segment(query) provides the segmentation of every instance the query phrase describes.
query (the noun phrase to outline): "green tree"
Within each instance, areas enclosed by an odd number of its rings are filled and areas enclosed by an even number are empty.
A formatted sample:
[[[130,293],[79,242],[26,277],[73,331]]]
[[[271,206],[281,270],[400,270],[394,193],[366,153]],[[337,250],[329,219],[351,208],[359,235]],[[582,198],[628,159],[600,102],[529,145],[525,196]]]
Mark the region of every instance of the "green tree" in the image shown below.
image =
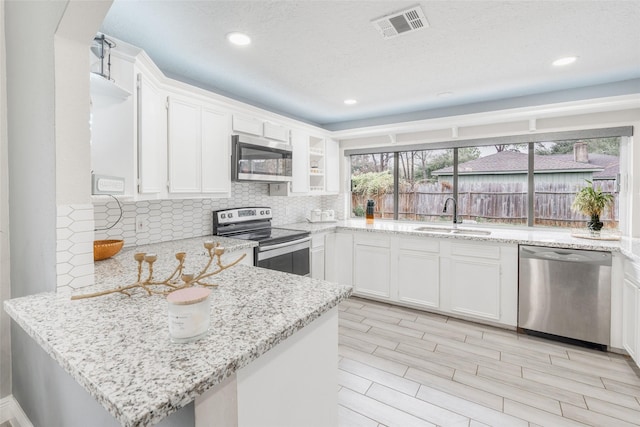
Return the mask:
[[[546,146],[541,144],[536,148],[535,153],[541,155],[568,154],[573,153],[573,147],[576,142],[586,142],[589,153],[619,156],[620,144],[620,137],[610,137],[608,138],[597,138],[581,140],[570,140],[556,141]]]
[[[393,176],[388,170],[383,172],[368,172],[352,176],[352,193],[366,197],[382,195],[392,191],[394,183],[393,180]]]

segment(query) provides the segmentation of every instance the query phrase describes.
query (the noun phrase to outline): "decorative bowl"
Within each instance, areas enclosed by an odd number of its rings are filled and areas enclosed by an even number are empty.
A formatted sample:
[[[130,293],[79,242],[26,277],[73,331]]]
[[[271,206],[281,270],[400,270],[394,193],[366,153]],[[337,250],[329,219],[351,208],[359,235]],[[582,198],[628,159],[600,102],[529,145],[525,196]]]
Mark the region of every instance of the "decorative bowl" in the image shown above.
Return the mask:
[[[115,255],[120,251],[123,246],[124,242],[123,240],[95,240],[94,243],[94,261],[104,260],[111,257]]]

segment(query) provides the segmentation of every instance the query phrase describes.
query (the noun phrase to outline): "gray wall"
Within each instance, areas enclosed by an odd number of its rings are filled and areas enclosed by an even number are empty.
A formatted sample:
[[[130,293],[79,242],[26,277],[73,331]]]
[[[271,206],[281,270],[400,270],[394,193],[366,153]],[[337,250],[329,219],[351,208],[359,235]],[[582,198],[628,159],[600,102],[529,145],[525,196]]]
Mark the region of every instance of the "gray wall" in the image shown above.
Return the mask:
[[[6,85],[5,64],[4,9],[4,2],[0,2],[0,305],[5,300],[10,298],[9,257],[9,233],[8,210],[8,171],[6,125]],[[0,308],[0,399],[11,394],[11,364],[10,327],[10,317]]]
[[[5,25],[7,76],[7,100],[9,188],[11,294],[13,298],[56,289],[56,169],[54,55],[53,46],[54,36],[61,18],[67,9],[68,1],[32,1],[10,0],[5,2]],[[35,427],[115,426],[120,425],[18,326],[12,323],[11,334],[12,372],[13,380],[12,393]],[[194,426],[192,404],[159,425],[168,426]]]

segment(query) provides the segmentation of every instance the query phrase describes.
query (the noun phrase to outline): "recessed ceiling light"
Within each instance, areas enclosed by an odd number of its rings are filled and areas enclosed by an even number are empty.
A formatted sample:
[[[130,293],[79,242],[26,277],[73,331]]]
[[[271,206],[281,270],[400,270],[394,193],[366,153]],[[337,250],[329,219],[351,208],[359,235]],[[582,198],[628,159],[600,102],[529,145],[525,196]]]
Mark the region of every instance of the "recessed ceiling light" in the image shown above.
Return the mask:
[[[357,104],[357,100],[353,99],[346,99],[345,101],[344,99],[344,104],[347,105],[352,105]]]
[[[567,57],[559,58],[552,63],[553,66],[565,66],[573,63],[579,58],[576,56],[571,56]]]
[[[243,33],[237,32],[233,32],[228,34],[227,33],[227,38],[230,43],[240,46],[244,46],[250,44],[251,40],[249,36]]]

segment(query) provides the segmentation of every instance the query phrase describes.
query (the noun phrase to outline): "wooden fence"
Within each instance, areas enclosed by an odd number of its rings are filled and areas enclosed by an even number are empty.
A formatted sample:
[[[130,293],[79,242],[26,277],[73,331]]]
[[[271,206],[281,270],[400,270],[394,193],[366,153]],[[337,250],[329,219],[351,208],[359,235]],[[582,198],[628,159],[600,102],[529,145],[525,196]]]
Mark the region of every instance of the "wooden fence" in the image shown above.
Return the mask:
[[[485,223],[494,222],[526,225],[528,208],[527,185],[522,183],[469,183],[460,185],[458,196],[458,214],[459,218]],[[536,225],[568,227],[583,227],[589,218],[572,210],[571,205],[579,188],[572,184],[544,183],[536,185],[534,196],[534,216]],[[444,201],[452,195],[451,189],[442,186],[438,183],[421,183],[409,188],[401,189],[399,196],[399,219],[421,221],[438,221],[450,218],[452,210],[448,208],[448,213],[443,213]],[[608,228],[618,228],[618,197],[615,186],[615,181],[599,181],[597,187],[614,195],[615,201],[612,209],[607,209],[600,218]],[[372,197],[376,205],[376,218],[393,218],[393,193]],[[352,208],[366,206],[366,197],[352,194]]]

